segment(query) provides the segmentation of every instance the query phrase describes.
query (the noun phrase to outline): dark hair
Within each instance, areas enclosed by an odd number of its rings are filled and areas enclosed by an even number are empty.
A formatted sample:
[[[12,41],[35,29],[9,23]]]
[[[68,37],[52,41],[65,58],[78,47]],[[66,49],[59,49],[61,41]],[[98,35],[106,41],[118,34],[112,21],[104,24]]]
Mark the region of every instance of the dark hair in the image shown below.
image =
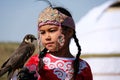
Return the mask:
[[[46,54],[47,53],[47,49],[45,47],[39,54],[39,59],[38,68],[38,72],[40,75],[42,71],[44,66],[43,59],[43,58]]]
[[[69,13],[70,12],[65,9],[66,8],[59,7],[55,7],[52,9],[56,9],[62,13],[70,17],[71,17],[73,16]]]
[[[120,7],[120,1],[116,1],[118,2],[113,3],[110,7]]]
[[[79,66],[80,66],[79,62],[79,58],[81,54],[81,46],[79,45],[79,41],[77,37],[76,38],[76,34],[75,30],[73,36],[75,43],[76,41],[76,44],[78,48],[78,52],[76,56],[76,60],[75,58],[73,65],[75,66],[73,66],[74,70],[74,77],[73,75],[74,79],[75,80],[76,78],[76,76],[79,70]]]

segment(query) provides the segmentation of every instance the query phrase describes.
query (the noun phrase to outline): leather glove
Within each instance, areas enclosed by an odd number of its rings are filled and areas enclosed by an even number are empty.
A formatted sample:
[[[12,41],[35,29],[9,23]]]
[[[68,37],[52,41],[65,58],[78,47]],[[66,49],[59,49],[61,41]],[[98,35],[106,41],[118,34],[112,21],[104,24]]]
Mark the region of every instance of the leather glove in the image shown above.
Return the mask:
[[[17,76],[17,80],[37,80],[37,76],[33,76],[36,74],[36,71],[29,71],[29,69],[25,67],[23,68],[19,71],[19,72]]]

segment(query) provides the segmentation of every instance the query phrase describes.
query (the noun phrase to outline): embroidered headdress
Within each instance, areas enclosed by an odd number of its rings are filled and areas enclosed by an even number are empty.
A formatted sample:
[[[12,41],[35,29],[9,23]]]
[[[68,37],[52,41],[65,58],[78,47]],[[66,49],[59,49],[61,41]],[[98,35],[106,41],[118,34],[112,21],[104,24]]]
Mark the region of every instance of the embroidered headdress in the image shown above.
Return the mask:
[[[69,27],[73,29],[75,29],[75,26],[73,18],[66,15],[62,13],[56,9],[53,9],[52,7],[48,7],[42,11],[38,19],[38,27],[40,27],[46,24],[51,24],[61,26],[65,26]]]

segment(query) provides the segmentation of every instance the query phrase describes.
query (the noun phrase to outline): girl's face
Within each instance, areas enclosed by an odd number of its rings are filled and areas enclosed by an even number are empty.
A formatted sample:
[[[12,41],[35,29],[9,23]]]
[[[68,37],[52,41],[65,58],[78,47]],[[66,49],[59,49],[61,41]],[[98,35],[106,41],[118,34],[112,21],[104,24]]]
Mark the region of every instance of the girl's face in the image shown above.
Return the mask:
[[[39,30],[40,31],[39,36],[44,47],[45,47],[50,51],[52,52],[57,51],[60,49],[61,49],[61,46],[62,48],[65,42],[65,39],[63,33],[62,35],[62,30],[60,26],[52,25],[43,25],[45,26],[41,26]]]

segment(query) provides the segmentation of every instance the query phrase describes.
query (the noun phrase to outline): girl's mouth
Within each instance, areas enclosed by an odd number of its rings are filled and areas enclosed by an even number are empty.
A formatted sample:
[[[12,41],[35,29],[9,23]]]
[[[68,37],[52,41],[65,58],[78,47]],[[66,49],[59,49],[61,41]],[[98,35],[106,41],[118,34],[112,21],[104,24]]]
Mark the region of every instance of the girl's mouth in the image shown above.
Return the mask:
[[[46,43],[46,46],[50,47],[55,43],[53,42],[50,42]]]

